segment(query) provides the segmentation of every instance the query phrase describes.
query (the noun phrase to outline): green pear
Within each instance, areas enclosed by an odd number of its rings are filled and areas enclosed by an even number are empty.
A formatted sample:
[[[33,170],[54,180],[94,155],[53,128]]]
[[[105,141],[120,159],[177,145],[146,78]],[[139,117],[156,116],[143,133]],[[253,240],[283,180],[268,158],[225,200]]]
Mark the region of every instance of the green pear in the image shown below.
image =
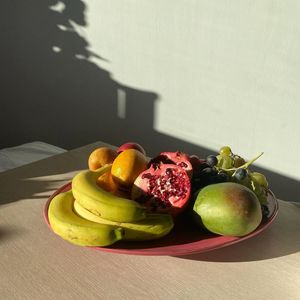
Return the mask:
[[[261,205],[256,195],[248,188],[240,184],[231,182],[226,182],[209,185],[200,190],[196,199],[193,209],[200,217],[205,228],[214,233],[229,236],[243,236],[248,234],[255,230],[259,225],[261,223],[262,217]]]

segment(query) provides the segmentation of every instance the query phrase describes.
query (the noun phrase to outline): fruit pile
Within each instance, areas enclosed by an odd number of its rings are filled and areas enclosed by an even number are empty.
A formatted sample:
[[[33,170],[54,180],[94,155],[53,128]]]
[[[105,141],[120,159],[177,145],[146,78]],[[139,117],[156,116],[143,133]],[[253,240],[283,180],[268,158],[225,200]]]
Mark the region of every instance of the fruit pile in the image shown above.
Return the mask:
[[[90,246],[108,246],[119,240],[138,241],[151,240],[164,237],[173,229],[177,216],[188,213],[194,215],[195,227],[200,224],[199,231],[205,229],[220,235],[241,236],[248,234],[256,229],[261,222],[263,215],[268,214],[267,203],[268,183],[264,175],[250,170],[250,165],[262,155],[261,154],[247,162],[241,157],[233,153],[228,146],[222,148],[217,156],[211,155],[204,159],[178,151],[174,152],[163,152],[151,159],[147,158],[144,148],[136,143],[125,143],[116,150],[106,147],[97,148],[88,156],[88,170],[80,172],[73,177],[71,190],[55,196],[50,203],[48,211],[49,222],[54,232],[66,240],[77,245]]]

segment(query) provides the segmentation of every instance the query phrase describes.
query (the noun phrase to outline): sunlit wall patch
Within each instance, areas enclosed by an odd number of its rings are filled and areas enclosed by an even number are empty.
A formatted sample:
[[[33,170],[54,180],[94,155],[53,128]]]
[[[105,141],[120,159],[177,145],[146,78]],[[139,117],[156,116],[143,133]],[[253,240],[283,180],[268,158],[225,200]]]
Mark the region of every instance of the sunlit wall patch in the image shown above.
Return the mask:
[[[62,13],[66,7],[66,6],[62,1],[58,1],[55,5],[49,7],[49,9],[57,12]]]
[[[53,52],[58,53],[62,51],[62,48],[57,46],[52,46],[52,48]]]

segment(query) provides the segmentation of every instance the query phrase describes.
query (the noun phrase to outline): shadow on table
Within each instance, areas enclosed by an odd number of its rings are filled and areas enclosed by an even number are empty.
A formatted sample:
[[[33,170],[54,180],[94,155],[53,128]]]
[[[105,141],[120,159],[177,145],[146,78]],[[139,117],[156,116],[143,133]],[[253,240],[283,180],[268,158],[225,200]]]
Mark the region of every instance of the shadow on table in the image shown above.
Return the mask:
[[[300,251],[300,241],[299,237],[300,227],[300,204],[286,203],[281,201],[278,215],[272,224],[263,232],[257,236],[241,242],[215,250],[203,253],[183,256],[178,256],[179,259],[185,259],[199,261],[224,262],[234,262],[257,261],[270,259],[290,255]]]
[[[72,164],[73,157],[71,153],[68,155],[65,153],[60,154],[37,161],[30,164],[26,165],[0,173],[0,183],[1,187],[0,196],[0,205],[28,199],[39,199],[41,200],[46,199],[58,188],[70,180],[76,171],[82,169],[86,168],[85,154],[84,152],[82,159],[78,158],[75,162],[76,168],[74,168],[74,160]],[[86,152],[90,151],[90,147],[86,147]]]
[[[25,232],[23,228],[21,226],[16,228],[17,227],[11,228],[13,227],[2,225],[1,223],[0,228],[0,244],[7,241],[11,239],[13,239],[18,236],[23,234]]]

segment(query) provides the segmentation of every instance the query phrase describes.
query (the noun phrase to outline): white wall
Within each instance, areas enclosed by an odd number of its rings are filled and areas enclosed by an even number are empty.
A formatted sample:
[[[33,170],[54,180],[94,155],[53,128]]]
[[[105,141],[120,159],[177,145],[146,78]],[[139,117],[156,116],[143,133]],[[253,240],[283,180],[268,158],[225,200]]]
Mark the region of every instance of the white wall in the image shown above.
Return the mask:
[[[117,145],[128,140],[135,140],[143,144],[151,155],[163,150],[184,150],[202,155],[217,151],[221,145],[230,145],[235,152],[248,159],[262,151],[266,152],[257,163],[270,177],[272,185],[281,198],[298,201],[300,173],[298,158],[300,151],[299,131],[300,127],[300,2],[296,0],[277,1],[271,0],[231,1],[201,0],[47,0],[2,0],[0,12],[0,102],[0,148],[35,140],[41,140],[61,147],[72,148],[99,140]]]
[[[93,51],[106,58],[110,62],[93,61],[111,72],[113,77],[121,83],[135,88],[155,91],[160,98],[155,107],[155,130],[203,146],[216,150],[223,145],[231,145],[233,149],[249,158],[262,151],[266,152],[257,164],[300,180],[300,170],[297,161],[300,151],[300,64],[300,1],[201,1],[197,0],[183,1],[161,0],[143,1],[129,1],[119,0],[111,1],[87,0],[87,18],[89,25],[82,30]]]

